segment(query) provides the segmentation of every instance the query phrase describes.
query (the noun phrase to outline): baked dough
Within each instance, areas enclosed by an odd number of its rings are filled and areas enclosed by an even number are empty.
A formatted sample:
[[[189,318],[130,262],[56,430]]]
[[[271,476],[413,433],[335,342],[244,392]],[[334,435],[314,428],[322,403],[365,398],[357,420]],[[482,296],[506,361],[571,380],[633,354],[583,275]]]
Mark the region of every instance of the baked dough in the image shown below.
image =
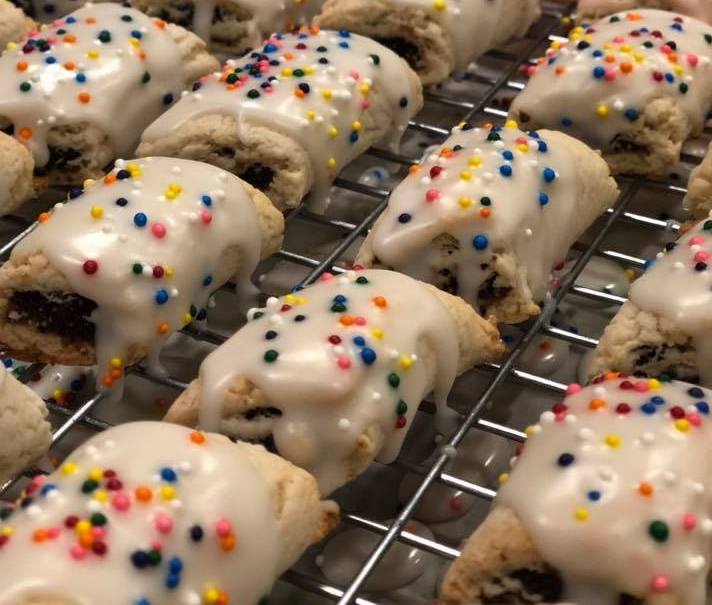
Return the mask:
[[[33,152],[36,173],[44,185],[80,186],[86,178],[99,178],[115,158],[132,156],[142,130],[177,98],[185,86],[204,74],[217,68],[217,61],[208,54],[202,41],[182,28],[152,19],[136,10],[109,3],[87,6],[58,21],[0,57],[0,80],[4,84],[0,93],[0,126]]]
[[[515,122],[509,120],[504,127],[473,128],[467,124],[455,129],[451,137],[439,148],[433,151],[391,194],[388,207],[380,216],[357,255],[356,264],[394,269],[435,285],[468,301],[485,317],[495,316],[499,322],[516,323],[538,314],[539,306],[549,288],[552,269],[564,260],[569,248],[597,217],[615,202],[619,191],[602,157],[582,143],[564,134],[552,131],[526,133],[519,130]]]
[[[421,88],[417,77],[396,54],[372,40],[345,32],[320,31],[313,27],[296,33],[276,35],[265,42],[259,51],[227,63],[220,74],[209,77],[149,127],[143,135],[138,155],[167,155],[206,161],[234,173],[266,193],[277,207],[284,210],[296,207],[308,193],[312,209],[322,211],[326,205],[331,184],[342,167],[382,139],[397,143],[411,118],[422,106]]]
[[[712,208],[712,147],[710,147],[701,163],[693,169],[690,175],[688,183],[688,189],[683,203],[684,207],[692,213],[696,219],[707,218]]]
[[[321,538],[337,521],[338,509],[334,502],[321,501],[314,478],[259,446],[232,442],[220,435],[201,433],[166,423],[138,422],[120,425],[95,436],[74,451],[47,480],[32,482],[15,512],[3,521],[0,536],[0,557],[4,579],[0,588],[0,602],[21,605],[131,604],[171,605],[181,603],[257,605],[269,592],[278,575],[291,566],[311,543]]]
[[[237,274],[241,288],[262,258],[280,249],[284,218],[263,195],[237,178],[210,165],[170,158],[147,158],[132,161],[120,161],[109,174],[69,202],[40,217],[40,225],[13,249],[10,259],[0,269],[0,340],[15,357],[31,361],[72,365],[99,365],[98,379],[102,387],[121,386],[122,369],[148,355],[150,365],[156,368],[159,351],[170,334],[197,318],[202,320],[210,293]]]
[[[707,0],[579,0],[576,15],[578,20],[595,19],[618,12],[626,10],[645,8],[656,8],[686,15],[708,22],[712,22],[712,4]]]
[[[25,468],[42,457],[49,449],[51,442],[51,428],[46,419],[48,412],[44,403],[36,393],[13,377],[6,369],[0,367],[0,486],[13,478]]]
[[[329,29],[347,29],[373,38],[388,46],[404,58],[418,74],[424,86],[435,84],[445,79],[455,70],[462,72],[485,52],[515,37],[523,36],[540,14],[539,0],[447,0],[440,2],[429,0],[326,0],[322,12],[314,22]]]
[[[621,377],[612,373],[589,387],[570,385],[567,397],[527,430],[529,438],[497,496],[492,512],[465,544],[461,554],[446,573],[441,591],[447,605],[522,604],[552,604],[563,600],[598,605],[704,605],[709,567],[709,535],[712,530],[710,480],[705,463],[712,449],[709,414],[711,392],[685,383]]]
[[[601,150],[614,173],[664,175],[678,160],[682,144],[688,137],[700,134],[712,102],[712,67],[709,62],[712,51],[712,26],[695,19],[659,10],[648,9],[621,13],[600,20],[588,28],[578,26],[572,30],[566,43],[554,41],[544,57],[530,68],[531,77],[525,89],[514,99],[510,114],[525,128],[545,128],[560,129],[585,141],[594,148]]]
[[[0,132],[0,216],[8,214],[32,196],[33,192],[33,168],[34,164],[32,156],[28,149],[14,138]]]
[[[324,494],[329,493],[361,473],[375,459],[388,463],[396,458],[419,403],[432,390],[441,413],[455,375],[483,361],[494,360],[504,351],[495,327],[478,316],[464,301],[400,274],[379,270],[353,272],[337,277],[328,274],[320,283],[269,302],[266,308],[252,313],[253,320],[204,360],[198,377],[175,402],[164,419],[191,426],[199,426],[243,439],[271,440],[279,454],[313,473]]]
[[[630,288],[629,301],[625,303],[604,331],[592,360],[591,374],[609,370],[629,372],[641,372],[651,375],[663,374],[712,386],[712,350],[710,346],[712,319],[710,315],[712,300],[712,273],[708,267],[712,252],[712,220],[707,219],[698,223],[676,242],[668,245],[642,277],[635,281]]]
[[[7,0],[0,0],[0,51],[5,50],[10,43],[17,42],[36,28],[36,23],[30,18],[19,8]]]

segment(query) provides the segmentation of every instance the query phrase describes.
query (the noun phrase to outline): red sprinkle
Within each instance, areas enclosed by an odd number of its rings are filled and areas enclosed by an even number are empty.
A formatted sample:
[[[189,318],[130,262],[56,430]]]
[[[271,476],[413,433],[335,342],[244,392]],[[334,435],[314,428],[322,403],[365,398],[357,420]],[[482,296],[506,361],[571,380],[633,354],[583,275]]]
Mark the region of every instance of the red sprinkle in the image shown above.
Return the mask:
[[[93,260],[88,260],[83,263],[83,269],[86,274],[91,275],[96,273],[99,269],[99,265],[97,261]]]

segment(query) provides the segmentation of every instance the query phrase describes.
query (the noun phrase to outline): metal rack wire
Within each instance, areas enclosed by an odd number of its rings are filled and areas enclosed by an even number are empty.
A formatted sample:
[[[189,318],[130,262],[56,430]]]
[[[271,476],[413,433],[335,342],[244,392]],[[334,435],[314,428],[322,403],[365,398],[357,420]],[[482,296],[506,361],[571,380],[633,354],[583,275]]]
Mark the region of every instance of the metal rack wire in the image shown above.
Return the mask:
[[[348,512],[342,516],[346,523],[380,535],[380,541],[346,589],[327,584],[321,579],[293,570],[286,573],[283,579],[302,589],[341,604],[377,605],[362,595],[362,585],[391,546],[398,540],[448,560],[456,558],[460,551],[437,540],[424,538],[404,529],[427,490],[436,482],[486,500],[494,499],[495,491],[446,472],[446,465],[470,430],[482,431],[520,442],[525,440],[524,433],[512,427],[483,418],[483,411],[501,387],[511,379],[532,388],[559,394],[566,390],[563,383],[517,368],[517,361],[536,335],[543,335],[588,349],[595,347],[598,341],[593,337],[553,325],[552,318],[560,303],[569,296],[588,299],[609,305],[621,305],[626,298],[577,285],[576,281],[592,257],[598,256],[629,267],[643,268],[644,259],[602,245],[616,223],[629,223],[654,232],[677,233],[678,223],[627,210],[630,202],[643,188],[680,197],[686,190],[676,184],[638,179],[621,178],[619,182],[622,193],[617,203],[597,224],[588,242],[573,246],[578,256],[572,268],[562,277],[558,288],[545,303],[541,314],[526,326],[520,339],[501,364],[490,364],[483,368],[489,375],[486,387],[480,396],[466,406],[468,411],[429,467],[415,469],[422,477],[420,484],[392,523],[383,524],[357,512]],[[479,69],[471,75],[474,82],[488,88],[476,101],[463,100],[441,92],[429,93],[426,104],[442,111],[457,110],[464,120],[485,121],[489,118],[505,118],[507,113],[494,103],[499,93],[520,91],[524,84],[517,74],[549,40],[561,39],[567,30],[562,21],[572,7],[566,4],[545,1],[543,17],[521,44],[521,53],[491,51],[488,57],[507,65],[494,76]],[[310,270],[300,285],[311,284],[325,271],[342,272],[340,262],[351,246],[364,235],[387,204],[389,191],[346,178],[337,178],[334,186],[372,199],[374,203],[359,223],[317,216],[303,209],[289,217],[288,224],[298,218],[309,223],[328,225],[343,236],[321,259],[285,247],[277,255],[280,261],[300,266]],[[105,395],[97,392],[73,411],[49,402],[50,411],[62,420],[54,431],[52,441],[54,446],[80,425],[99,432],[111,424],[94,416],[92,411]],[[130,373],[144,380],[155,382],[179,391],[187,386],[185,382],[172,377],[161,378],[149,375],[140,365],[129,369]],[[0,260],[7,258],[12,247],[35,227],[15,217],[9,217],[19,232],[0,248]],[[450,134],[448,129],[417,119],[409,127],[440,142]],[[407,166],[421,159],[375,149],[367,153],[372,159]],[[184,332],[195,339],[218,345],[226,339],[221,334],[203,328],[187,327]],[[20,480],[19,476],[0,488],[0,497]],[[20,378],[25,381],[39,369],[31,365]],[[697,160],[690,157],[685,159],[694,164]]]

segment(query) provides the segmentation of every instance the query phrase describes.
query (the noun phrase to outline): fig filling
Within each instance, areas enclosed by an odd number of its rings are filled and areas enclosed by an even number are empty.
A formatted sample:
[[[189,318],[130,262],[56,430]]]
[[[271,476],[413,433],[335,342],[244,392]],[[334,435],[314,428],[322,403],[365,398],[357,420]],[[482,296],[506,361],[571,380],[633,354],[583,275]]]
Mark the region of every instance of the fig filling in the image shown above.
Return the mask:
[[[29,324],[42,333],[53,333],[67,340],[94,343],[95,325],[89,318],[97,306],[95,302],[78,295],[57,291],[46,292],[32,291],[16,291],[9,300],[8,317],[10,322],[18,324]]]
[[[35,167],[34,172],[36,176],[43,176],[53,170],[63,170],[73,172],[78,171],[81,167],[81,163],[75,161],[81,158],[81,153],[75,149],[55,147],[49,146],[49,159],[46,165],[41,167]]]
[[[255,163],[248,166],[242,173],[238,174],[239,178],[240,178],[261,191],[266,191],[272,183],[275,175],[273,170],[269,167],[259,163]]]
[[[412,69],[418,69],[421,65],[421,54],[418,46],[402,37],[377,37],[375,40],[388,48],[404,59]]]
[[[637,371],[641,373],[647,373],[646,370],[653,365],[663,368],[662,372],[672,379],[684,380],[690,382],[699,383],[699,374],[696,368],[690,366],[686,363],[680,363],[682,356],[690,351],[690,347],[685,345],[671,345],[663,344],[659,346],[643,345],[638,347],[633,351],[636,356],[634,364]]]

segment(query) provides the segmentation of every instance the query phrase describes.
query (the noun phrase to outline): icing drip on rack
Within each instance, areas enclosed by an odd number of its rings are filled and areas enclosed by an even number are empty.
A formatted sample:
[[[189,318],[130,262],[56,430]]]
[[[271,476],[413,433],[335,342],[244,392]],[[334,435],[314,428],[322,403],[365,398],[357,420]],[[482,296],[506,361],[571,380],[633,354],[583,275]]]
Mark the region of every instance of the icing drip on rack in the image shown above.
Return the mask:
[[[589,386],[570,385],[565,400],[541,416],[540,422],[527,430],[529,438],[509,477],[500,489],[496,502],[513,510],[529,532],[541,557],[561,574],[565,585],[565,598],[579,605],[615,605],[622,592],[640,599],[670,593],[671,601],[694,605],[704,605],[712,534],[712,487],[706,462],[712,452],[712,435],[708,415],[711,392],[685,383],[629,378],[610,373]]]
[[[362,132],[373,111],[390,111],[393,140],[398,141],[418,107],[418,92],[409,78],[407,65],[391,51],[370,39],[347,32],[320,31],[316,28],[292,34],[274,34],[260,50],[237,60],[228,61],[221,73],[206,78],[170,110],[153,123],[143,134],[143,141],[156,141],[197,116],[212,113],[233,115],[239,128],[242,123],[265,126],[293,138],[305,149],[311,159],[313,184],[310,199],[315,210],[324,210],[331,183],[343,166],[365,151],[372,141]],[[381,103],[372,106],[369,99],[374,93],[386,97],[386,107]]]
[[[445,144],[428,155],[421,165],[412,167],[410,175],[391,193],[388,207],[369,235],[373,255],[384,264],[422,280],[438,283],[437,260],[443,253],[442,246],[432,241],[445,234],[452,236],[458,245],[448,258],[454,263],[459,295],[477,307],[481,287],[493,274],[492,261],[506,250],[513,250],[535,300],[541,300],[546,293],[552,268],[563,260],[575,234],[570,226],[577,223],[574,199],[576,178],[575,167],[565,147],[550,144],[543,135],[519,131],[514,121],[508,121],[505,127],[472,128],[468,125],[456,128]]]
[[[40,216],[40,225],[14,248],[11,259],[20,262],[27,257],[40,252],[47,257],[52,267],[66,279],[72,291],[97,303],[90,320],[95,324],[95,343],[99,383],[106,388],[120,382],[125,364],[138,351],[145,352],[155,368],[162,345],[170,334],[196,319],[204,319],[209,295],[238,271],[243,281],[249,278],[260,259],[260,227],[253,204],[239,179],[212,166],[194,161],[166,158],[144,158],[131,161],[118,161],[114,169],[101,181],[91,184],[77,197]]]
[[[52,128],[87,123],[94,125],[108,135],[116,157],[132,154],[142,130],[167,107],[184,87],[185,79],[180,50],[162,21],[151,19],[138,11],[115,4],[108,3],[87,6],[43,29],[0,56],[0,80],[4,83],[0,97],[0,121],[4,118],[12,123],[14,136],[33,152],[38,167],[46,165],[50,156],[47,144],[48,131]]]
[[[255,605],[268,593],[278,573],[279,541],[268,484],[236,446],[222,436],[199,433],[168,423],[139,422],[120,425],[90,439],[69,457],[50,477],[34,479],[13,513],[0,525],[0,560],[4,578],[0,591],[0,603],[39,602],[48,596],[59,602],[158,605],[176,604],[215,605],[233,603]]]
[[[371,270],[335,277],[328,274],[317,284],[283,297],[270,299],[266,308],[252,313],[253,320],[204,360],[200,370],[202,389],[200,427],[229,434],[238,433],[228,420],[220,420],[226,394],[235,378],[245,378],[261,390],[269,406],[279,408],[282,415],[272,421],[271,432],[277,449],[282,456],[313,473],[325,495],[349,479],[345,465],[357,452],[361,440],[376,441],[377,459],[387,464],[396,458],[417,407],[433,386],[435,399],[441,411],[445,411],[447,394],[454,380],[458,364],[456,327],[447,310],[425,286],[403,275],[387,271]]]
[[[642,10],[634,12],[621,13],[602,20],[589,27],[577,26],[570,32],[568,42],[554,41],[544,57],[529,69],[531,78],[526,88],[513,102],[512,112],[523,124],[525,116],[531,117],[536,124],[563,130],[586,141],[597,148],[608,149],[618,134],[631,128],[639,119],[648,103],[663,96],[673,98],[687,118],[694,132],[701,130],[712,96],[712,69],[709,64],[712,51],[712,27],[697,20],[658,10]]]
[[[230,0],[235,4],[249,12],[252,18],[247,24],[247,31],[244,38],[262,40],[274,32],[289,31],[300,25],[308,24],[317,13],[321,4],[321,0]],[[210,33],[215,9],[218,4],[217,0],[193,0],[194,10],[193,31],[208,43],[211,37]]]
[[[710,319],[710,310],[712,303],[712,271],[710,267],[712,256],[712,218],[699,223],[676,242],[667,244],[666,248],[640,278],[633,283],[630,289],[630,300],[639,308],[669,320],[685,333],[692,337],[695,347],[700,378],[705,385],[712,385],[712,323]]]

